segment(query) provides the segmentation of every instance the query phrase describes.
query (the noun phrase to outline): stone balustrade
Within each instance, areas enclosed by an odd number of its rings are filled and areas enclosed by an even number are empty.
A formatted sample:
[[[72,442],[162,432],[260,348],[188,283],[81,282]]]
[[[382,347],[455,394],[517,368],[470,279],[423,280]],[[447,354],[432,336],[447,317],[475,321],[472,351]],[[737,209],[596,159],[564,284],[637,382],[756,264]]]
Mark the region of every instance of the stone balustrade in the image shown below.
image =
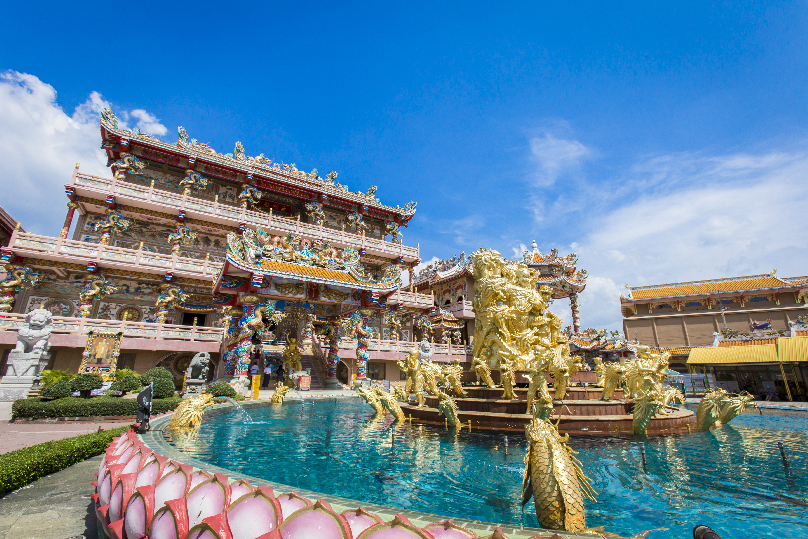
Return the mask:
[[[327,241],[338,248],[351,247],[358,249],[364,249],[366,253],[387,258],[400,257],[410,264],[419,258],[419,249],[398,244],[360,234],[333,229],[263,212],[247,210],[231,205],[158,189],[153,186],[143,186],[114,179],[104,178],[77,172],[66,187],[72,187],[78,195],[90,197],[94,195],[105,199],[107,195],[114,195],[118,202],[148,209],[185,211],[187,217],[212,222],[237,226],[242,223],[252,227],[259,226],[276,236],[291,233],[313,239]]]
[[[431,309],[434,305],[434,297],[430,294],[423,294],[415,292],[410,292],[402,289],[398,289],[387,297],[387,305],[391,306],[401,304],[406,307],[421,309]]]
[[[474,318],[475,316],[472,305],[472,302],[468,301],[458,301],[447,305],[441,306],[441,309],[450,313],[457,318],[463,319],[466,318]]]
[[[368,351],[371,359],[398,360],[404,359],[404,355],[418,346],[417,342],[371,339],[368,344]],[[460,345],[431,343],[433,359],[437,361],[451,361],[457,359],[463,362],[472,361],[472,347],[467,345]],[[349,339],[342,339],[340,343],[340,350],[339,354],[341,358],[354,358],[357,341]]]
[[[35,258],[74,263],[96,262],[101,267],[160,274],[171,272],[176,276],[208,280],[212,280],[214,276],[221,268],[221,264],[206,260],[201,260],[113,246],[38,235],[15,230],[9,242],[8,249],[18,256],[30,256]]]
[[[124,338],[138,338],[154,340],[171,340],[220,342],[224,334],[224,328],[196,326],[184,326],[169,324],[112,320],[53,316],[53,324],[52,336],[59,335],[86,335],[89,331],[106,330],[119,330]],[[25,324],[25,314],[15,313],[0,313],[0,332],[14,332]]]

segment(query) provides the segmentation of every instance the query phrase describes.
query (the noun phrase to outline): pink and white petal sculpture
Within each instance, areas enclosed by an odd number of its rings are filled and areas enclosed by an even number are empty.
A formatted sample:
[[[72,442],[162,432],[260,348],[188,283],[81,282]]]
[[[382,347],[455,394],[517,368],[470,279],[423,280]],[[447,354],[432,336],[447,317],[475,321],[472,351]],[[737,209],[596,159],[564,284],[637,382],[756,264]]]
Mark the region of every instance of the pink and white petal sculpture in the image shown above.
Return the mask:
[[[334,511],[329,504],[318,499],[314,504],[300,509],[285,518],[278,530],[283,539],[308,539],[312,538],[323,539],[353,539],[351,529],[345,517]]]

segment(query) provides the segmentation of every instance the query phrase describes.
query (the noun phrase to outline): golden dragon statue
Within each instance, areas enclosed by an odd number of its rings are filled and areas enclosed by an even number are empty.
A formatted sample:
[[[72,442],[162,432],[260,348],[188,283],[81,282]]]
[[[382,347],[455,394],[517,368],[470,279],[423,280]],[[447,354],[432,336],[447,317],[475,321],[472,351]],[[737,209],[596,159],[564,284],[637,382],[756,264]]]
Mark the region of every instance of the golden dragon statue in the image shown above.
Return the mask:
[[[119,212],[107,208],[105,220],[95,223],[94,228],[95,231],[101,231],[101,234],[99,238],[99,243],[103,245],[109,245],[111,241],[111,234],[114,232],[122,232],[127,230],[131,224],[131,220],[125,217]]]
[[[569,345],[566,337],[562,335],[558,339],[558,344],[554,347],[552,359],[548,368],[549,372],[553,375],[554,383],[554,400],[564,400],[571,377],[578,372],[580,365],[580,358],[577,356],[570,356]]]
[[[27,267],[14,264],[7,264],[4,269],[7,273],[6,277],[0,284],[0,312],[10,312],[14,303],[16,293],[32,288],[37,282],[39,275],[31,269]]]
[[[168,243],[172,244],[171,251],[171,255],[178,255],[181,245],[191,244],[195,241],[198,236],[199,235],[186,225],[179,225],[174,232],[168,235],[167,240]]]
[[[403,391],[408,397],[410,393],[414,393],[419,373],[420,365],[418,359],[418,349],[413,349],[408,352],[404,361],[398,360],[397,364],[400,370],[406,374],[406,382]]]
[[[455,401],[453,398],[443,393],[441,393],[439,397],[438,410],[441,414],[445,416],[448,424],[454,427],[459,425],[460,421],[458,417],[459,410]]]
[[[290,389],[289,387],[279,382],[274,391],[271,397],[270,402],[276,404],[282,404],[285,395]]]
[[[462,386],[462,380],[463,368],[460,364],[458,359],[455,359],[453,364],[444,366],[443,369],[443,374],[447,384],[452,388],[456,397],[467,397],[467,393]]]
[[[395,385],[394,388],[394,392],[397,399],[403,402],[409,402],[410,394],[405,390],[405,386],[401,385]]]
[[[621,387],[627,367],[621,362],[612,362],[608,363],[603,363],[604,382],[601,400],[608,401],[612,399],[615,390]]]
[[[533,498],[537,518],[541,526],[548,529],[577,532],[586,530],[584,506],[584,496],[594,501],[596,495],[582,469],[580,463],[574,456],[574,452],[567,444],[569,436],[560,436],[556,426],[548,419],[541,419],[541,415],[547,415],[548,409],[545,402],[545,406],[534,406],[534,418],[525,430],[529,446],[525,461],[522,491],[522,506]]]
[[[472,362],[472,366],[477,376],[487,387],[492,388],[496,388],[497,386],[493,381],[491,377],[491,370],[487,362],[479,358],[475,357]]]
[[[536,347],[535,360],[529,364],[526,370],[529,374],[530,381],[527,393],[527,408],[526,413],[533,413],[533,409],[534,403],[537,399],[543,402],[552,402],[548,389],[546,374],[555,353],[551,350],[542,353],[541,347]]]
[[[388,393],[381,387],[377,386],[374,388],[379,400],[384,408],[394,417],[396,421],[401,421],[405,420],[405,415],[399,404],[395,394]]]
[[[174,411],[171,422],[168,429],[189,428],[196,427],[200,425],[205,408],[214,405],[213,396],[209,394],[203,394],[199,396],[183,400]]]
[[[655,391],[651,391],[636,399],[633,406],[632,433],[636,436],[642,436],[646,435],[648,426],[659,410],[663,407],[662,396]]]
[[[597,387],[604,387],[605,383],[605,376],[603,360],[599,357],[594,358],[596,376],[597,376],[596,382],[594,385]]]
[[[378,394],[372,389],[367,389],[359,385],[356,387],[356,391],[361,398],[375,410],[377,414],[384,413],[384,407],[382,403],[379,398]]]
[[[731,393],[719,388],[706,392],[699,405],[696,412],[697,420],[696,430],[701,431],[707,431],[727,423],[742,413],[750,406],[756,406],[753,396],[745,391],[738,394]]]
[[[514,388],[516,383],[515,378],[515,369],[514,362],[504,357],[500,357],[500,365],[501,381],[503,389],[503,394],[500,399],[511,400],[515,400],[516,396],[514,392]]]

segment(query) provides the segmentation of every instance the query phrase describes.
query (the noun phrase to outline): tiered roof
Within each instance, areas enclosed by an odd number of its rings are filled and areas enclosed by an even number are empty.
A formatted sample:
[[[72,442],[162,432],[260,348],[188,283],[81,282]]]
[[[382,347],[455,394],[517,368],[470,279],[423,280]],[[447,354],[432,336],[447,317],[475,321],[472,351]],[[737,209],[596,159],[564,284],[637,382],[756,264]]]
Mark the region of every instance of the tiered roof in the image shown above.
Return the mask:
[[[471,263],[463,251],[460,255],[446,260],[440,260],[428,265],[414,277],[413,284],[417,286],[425,284],[432,285],[465,275],[472,276]]]
[[[450,313],[442,309],[438,308],[438,312],[434,315],[430,316],[431,326],[433,330],[440,329],[448,329],[453,330],[462,328],[464,324],[461,320],[459,320]]]
[[[620,333],[615,331],[609,332],[592,328],[589,328],[581,332],[574,333],[569,336],[572,351],[578,350],[582,350],[590,352],[627,352],[636,353],[639,343],[624,338]]]
[[[695,281],[645,286],[627,287],[629,291],[629,297],[623,296],[624,300],[662,299],[710,295],[719,293],[758,292],[801,287],[808,283],[808,278],[804,277],[782,278],[776,277],[774,271],[773,273],[748,276]]]
[[[233,154],[222,154],[188,136],[182,127],[178,127],[179,135],[177,144],[165,143],[136,129],[132,131],[120,128],[117,119],[112,111],[105,109],[101,116],[102,145],[111,161],[117,161],[123,153],[136,153],[142,158],[196,171],[204,175],[241,183],[250,183],[262,189],[281,192],[304,200],[314,200],[319,199],[329,206],[358,206],[358,210],[376,218],[406,224],[413,216],[416,210],[416,202],[410,202],[403,207],[382,204],[376,196],[376,187],[372,186],[365,192],[350,192],[347,186],[336,182],[337,173],[333,172],[321,178],[315,169],[309,173],[298,170],[295,165],[275,162],[262,154],[256,157],[247,156],[241,143],[237,142]]]
[[[539,251],[536,242],[532,241],[531,251],[523,251],[523,261],[530,267],[540,273],[538,284],[549,286],[553,291],[553,295],[556,299],[579,293],[584,290],[588,274],[587,270],[577,270],[578,256],[574,253],[564,256],[559,256],[557,249],[553,248],[549,254],[544,254]]]

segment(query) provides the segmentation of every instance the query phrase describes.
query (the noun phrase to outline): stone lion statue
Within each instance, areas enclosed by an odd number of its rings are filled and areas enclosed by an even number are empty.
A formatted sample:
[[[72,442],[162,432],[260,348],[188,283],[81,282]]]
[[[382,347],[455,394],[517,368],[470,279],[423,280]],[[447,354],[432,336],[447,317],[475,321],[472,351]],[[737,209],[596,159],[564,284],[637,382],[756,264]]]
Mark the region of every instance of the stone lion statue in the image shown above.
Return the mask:
[[[432,354],[431,347],[430,343],[425,339],[419,343],[418,352],[418,356],[420,364],[431,362],[432,358]]]
[[[197,380],[206,381],[210,362],[210,354],[207,352],[200,352],[193,357],[186,371],[186,380]]]
[[[53,327],[53,316],[51,312],[45,309],[37,308],[28,313],[25,320],[25,324],[18,332],[16,345],[14,351],[20,353],[31,353],[35,355],[43,356],[47,357],[50,346],[48,340],[51,334]]]

